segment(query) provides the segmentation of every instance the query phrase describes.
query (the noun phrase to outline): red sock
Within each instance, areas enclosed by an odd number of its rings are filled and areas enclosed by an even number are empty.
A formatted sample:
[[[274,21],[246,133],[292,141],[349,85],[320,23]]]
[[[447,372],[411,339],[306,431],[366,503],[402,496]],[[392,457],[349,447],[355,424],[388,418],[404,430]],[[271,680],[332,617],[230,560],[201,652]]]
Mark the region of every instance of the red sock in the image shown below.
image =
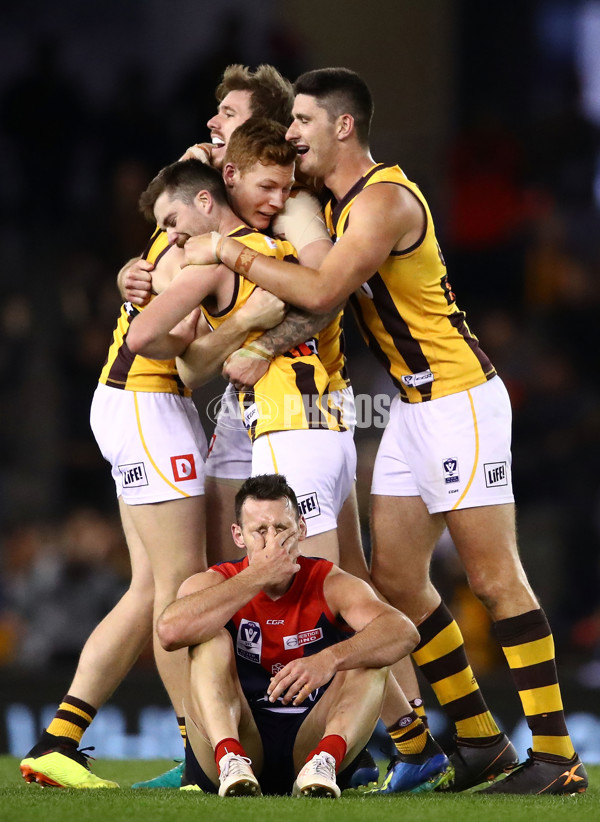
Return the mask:
[[[335,758],[336,762],[336,771],[338,770],[345,756],[347,748],[346,741],[340,735],[331,734],[323,738],[314,750],[309,753],[305,761],[307,762],[320,752],[327,752]]]
[[[225,738],[215,745],[215,760],[218,765],[222,757],[229,753],[237,754],[243,756],[247,756],[245,751],[240,742],[234,738]]]

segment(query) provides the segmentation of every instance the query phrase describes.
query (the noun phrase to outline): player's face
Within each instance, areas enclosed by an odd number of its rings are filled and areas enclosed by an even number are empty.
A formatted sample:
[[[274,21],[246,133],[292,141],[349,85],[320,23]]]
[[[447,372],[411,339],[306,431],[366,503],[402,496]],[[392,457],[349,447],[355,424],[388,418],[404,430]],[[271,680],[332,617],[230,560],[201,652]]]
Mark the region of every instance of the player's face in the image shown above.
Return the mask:
[[[289,196],[294,180],[294,164],[283,166],[257,162],[249,169],[242,173],[231,164],[227,164],[224,170],[224,177],[227,185],[232,208],[241,219],[249,225],[259,230],[264,230],[268,228],[273,217],[282,210]]]
[[[287,497],[276,500],[258,500],[250,497],[246,499],[242,507],[241,524],[232,526],[234,539],[239,546],[246,548],[250,563],[254,554],[265,549],[267,540],[288,529],[292,529],[292,534],[288,537],[283,546],[293,558],[297,557],[300,552],[299,541],[305,537],[306,527],[303,518],[298,516]]]
[[[333,164],[336,145],[336,123],[330,121],[327,111],[318,104],[316,98],[308,95],[298,94],[295,99],[293,109],[293,121],[286,134],[286,139],[294,144],[298,151],[297,166],[305,175],[323,178],[330,172]]]
[[[229,92],[219,105],[217,113],[206,123],[210,131],[211,141],[213,146],[211,164],[216,168],[222,167],[228,140],[235,128],[250,118],[252,114],[251,107],[251,92],[242,90]]]
[[[212,224],[199,206],[198,198],[191,204],[183,202],[167,192],[163,192],[156,200],[154,210],[155,216],[158,226],[166,231],[169,243],[182,247],[190,237],[212,230]]]

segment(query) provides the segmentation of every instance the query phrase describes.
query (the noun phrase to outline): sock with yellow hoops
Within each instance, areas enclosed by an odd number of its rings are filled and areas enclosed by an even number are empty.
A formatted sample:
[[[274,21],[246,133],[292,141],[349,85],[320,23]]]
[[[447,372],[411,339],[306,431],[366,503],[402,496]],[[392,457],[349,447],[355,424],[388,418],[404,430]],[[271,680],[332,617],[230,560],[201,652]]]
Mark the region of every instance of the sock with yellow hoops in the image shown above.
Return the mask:
[[[431,686],[442,708],[455,727],[457,738],[480,742],[489,742],[491,738],[498,737],[500,731],[487,706],[466,656],[462,634],[458,625],[442,601],[434,612],[417,626],[422,639],[411,656]]]
[[[75,747],[79,746],[83,735],[95,717],[97,710],[86,702],[68,694],[63,699],[54,717],[46,729],[46,733],[53,736],[60,737],[65,741],[72,741]]]
[[[544,755],[545,759],[570,760],[575,753],[566,725],[555,660],[554,643],[549,623],[542,609],[536,609],[517,616],[499,620],[493,624],[494,633],[502,647],[521,700],[526,720],[532,734],[532,752]]]

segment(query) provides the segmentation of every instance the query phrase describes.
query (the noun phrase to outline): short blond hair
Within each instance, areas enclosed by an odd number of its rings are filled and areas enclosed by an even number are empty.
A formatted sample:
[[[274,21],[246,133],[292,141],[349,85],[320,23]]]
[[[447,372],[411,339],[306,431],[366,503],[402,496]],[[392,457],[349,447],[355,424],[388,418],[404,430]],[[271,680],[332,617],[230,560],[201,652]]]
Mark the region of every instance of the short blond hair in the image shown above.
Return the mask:
[[[232,64],[225,69],[221,81],[216,90],[216,100],[220,104],[227,94],[232,91],[247,91],[251,93],[250,106],[252,116],[265,118],[276,121],[288,127],[292,120],[292,110],[294,99],[294,91],[291,83],[281,75],[275,67],[267,64],[260,65],[254,70],[240,64]]]

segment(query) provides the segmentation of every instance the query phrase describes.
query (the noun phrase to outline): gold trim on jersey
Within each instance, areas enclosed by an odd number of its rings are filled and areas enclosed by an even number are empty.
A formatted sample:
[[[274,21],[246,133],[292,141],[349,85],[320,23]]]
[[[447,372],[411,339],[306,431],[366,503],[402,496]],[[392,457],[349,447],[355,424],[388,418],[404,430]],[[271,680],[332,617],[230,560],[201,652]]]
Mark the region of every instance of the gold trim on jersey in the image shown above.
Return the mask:
[[[384,183],[402,186],[410,191],[422,206],[425,217],[425,227],[422,237],[408,249],[392,252],[381,266],[350,298],[359,328],[370,348],[390,375],[404,402],[420,402],[445,396],[474,387],[492,378],[497,373],[467,325],[464,312],[459,310],[447,276],[446,267],[436,237],[432,217],[426,201],[417,185],[410,181],[398,166],[376,164],[360,179],[340,201],[329,200],[325,208],[325,222],[333,239],[339,239],[347,228],[354,200],[367,186]]]
[[[167,393],[190,397],[192,392],[183,383],[178,374],[175,360],[156,360],[133,354],[127,346],[127,336],[131,321],[144,308],[127,302],[122,305],[106,360],[99,378],[99,382],[118,389],[154,393]],[[171,248],[166,233],[157,227],[141,257],[156,265]]]
[[[252,391],[241,392],[239,396],[241,414],[252,441],[263,434],[284,430],[303,430],[314,428],[338,431],[347,430],[338,417],[327,409],[329,376],[318,355],[318,343],[316,339],[310,339],[274,359],[265,375],[255,384]],[[291,262],[297,262],[296,252],[288,242],[273,239],[250,228],[244,226],[229,233],[245,245],[267,256]],[[212,329],[216,328],[244,304],[257,286],[238,274],[234,274],[235,282],[232,299],[226,308],[213,313],[203,304],[202,311]],[[246,342],[251,342],[263,333],[258,331],[248,335]]]

